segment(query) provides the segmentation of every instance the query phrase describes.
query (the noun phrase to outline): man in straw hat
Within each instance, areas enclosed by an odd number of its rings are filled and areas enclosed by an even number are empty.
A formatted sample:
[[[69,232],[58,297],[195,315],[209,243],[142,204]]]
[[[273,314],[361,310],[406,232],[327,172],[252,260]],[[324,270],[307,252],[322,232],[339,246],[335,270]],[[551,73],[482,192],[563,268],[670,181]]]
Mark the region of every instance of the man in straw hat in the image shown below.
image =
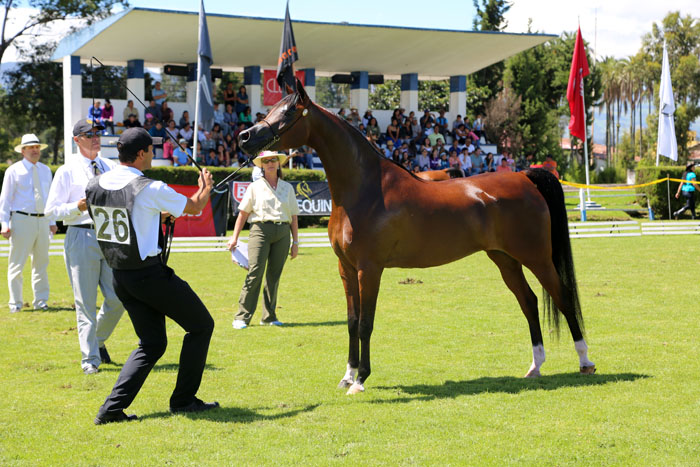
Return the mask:
[[[123,314],[124,308],[114,292],[112,281],[112,271],[99,248],[93,221],[88,214],[85,196],[85,188],[89,180],[112,169],[117,164],[98,155],[100,148],[100,134],[104,127],[88,119],[81,119],[74,126],[72,135],[80,153],[57,170],[48,196],[47,211],[60,220],[68,227],[64,243],[64,258],[75,301],[79,342],[82,356],[81,367],[86,375],[97,373],[100,363],[112,363],[105,344]],[[104,298],[99,314],[96,309],[98,285]]]
[[[0,198],[0,213],[1,233],[3,237],[10,240],[10,248],[8,266],[8,286],[10,294],[9,305],[11,313],[19,312],[23,306],[22,289],[22,272],[28,256],[32,255],[32,287],[34,298],[33,305],[34,309],[48,310],[49,284],[47,268],[49,261],[48,253],[50,236],[56,232],[55,222],[45,215],[46,202],[52,178],[51,169],[39,162],[41,150],[47,147],[33,134],[25,134],[15,151],[22,154],[23,159],[13,164],[5,171]]]

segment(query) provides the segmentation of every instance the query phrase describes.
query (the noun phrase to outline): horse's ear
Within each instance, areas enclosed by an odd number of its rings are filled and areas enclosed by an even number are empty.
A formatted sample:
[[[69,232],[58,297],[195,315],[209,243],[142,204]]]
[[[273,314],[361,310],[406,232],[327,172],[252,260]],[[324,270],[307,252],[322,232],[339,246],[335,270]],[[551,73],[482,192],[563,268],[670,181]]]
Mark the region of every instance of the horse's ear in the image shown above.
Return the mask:
[[[296,81],[296,89],[301,99],[302,103],[307,104],[310,100],[308,96],[300,79],[297,76]]]

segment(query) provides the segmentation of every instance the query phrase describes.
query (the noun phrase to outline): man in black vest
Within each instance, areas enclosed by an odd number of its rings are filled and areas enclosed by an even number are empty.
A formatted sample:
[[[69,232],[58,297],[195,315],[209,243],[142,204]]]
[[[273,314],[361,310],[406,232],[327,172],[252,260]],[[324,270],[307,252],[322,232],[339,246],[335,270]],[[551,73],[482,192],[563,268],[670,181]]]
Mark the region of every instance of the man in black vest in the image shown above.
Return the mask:
[[[180,357],[180,365],[176,385],[170,400],[170,411],[174,413],[203,411],[219,407],[218,402],[206,403],[196,397],[201,381],[214,324],[209,312],[191,287],[160,260],[163,243],[161,224],[161,212],[177,217],[183,214],[199,214],[208,201],[214,178],[204,168],[198,180],[199,190],[189,199],[162,183],[144,177],[142,171],[151,167],[153,156],[152,138],[142,127],[124,130],[117,144],[120,164],[111,171],[91,180],[85,191],[89,213],[95,223],[95,231],[99,246],[113,271],[115,292],[126,308],[140,341],[138,347],[127,360],[112,391],[98,412],[95,424],[135,420],[136,416],[123,413],[136,396],[152,368],[165,351],[167,343],[165,316],[170,317],[186,331]]]

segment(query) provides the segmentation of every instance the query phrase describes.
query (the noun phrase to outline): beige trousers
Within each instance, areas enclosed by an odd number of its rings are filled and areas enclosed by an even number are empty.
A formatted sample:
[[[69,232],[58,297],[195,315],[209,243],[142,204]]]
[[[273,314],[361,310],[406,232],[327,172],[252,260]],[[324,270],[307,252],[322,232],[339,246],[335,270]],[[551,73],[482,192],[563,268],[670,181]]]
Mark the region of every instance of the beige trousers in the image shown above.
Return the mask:
[[[17,213],[12,213],[10,223],[11,234],[10,239],[10,247],[8,265],[8,286],[10,294],[9,307],[23,307],[23,270],[28,257],[31,256],[33,301],[32,306],[36,308],[47,302],[49,297],[49,283],[47,270],[49,262],[49,222],[46,217],[32,217]]]

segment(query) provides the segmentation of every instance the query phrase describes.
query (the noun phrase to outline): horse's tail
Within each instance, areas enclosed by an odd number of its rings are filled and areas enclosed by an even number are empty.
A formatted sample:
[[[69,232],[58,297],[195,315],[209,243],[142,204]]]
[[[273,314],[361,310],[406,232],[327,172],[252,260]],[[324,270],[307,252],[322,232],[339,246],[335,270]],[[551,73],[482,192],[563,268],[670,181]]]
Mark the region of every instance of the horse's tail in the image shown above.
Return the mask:
[[[582,333],[584,332],[584,324],[579,300],[577,283],[575,275],[564,195],[561,185],[557,178],[547,170],[539,169],[531,169],[525,173],[536,186],[546,201],[549,208],[551,223],[552,260],[556,270],[563,284],[562,297],[567,308],[573,313]],[[560,317],[549,293],[543,288],[544,313],[550,325],[559,333]]]

